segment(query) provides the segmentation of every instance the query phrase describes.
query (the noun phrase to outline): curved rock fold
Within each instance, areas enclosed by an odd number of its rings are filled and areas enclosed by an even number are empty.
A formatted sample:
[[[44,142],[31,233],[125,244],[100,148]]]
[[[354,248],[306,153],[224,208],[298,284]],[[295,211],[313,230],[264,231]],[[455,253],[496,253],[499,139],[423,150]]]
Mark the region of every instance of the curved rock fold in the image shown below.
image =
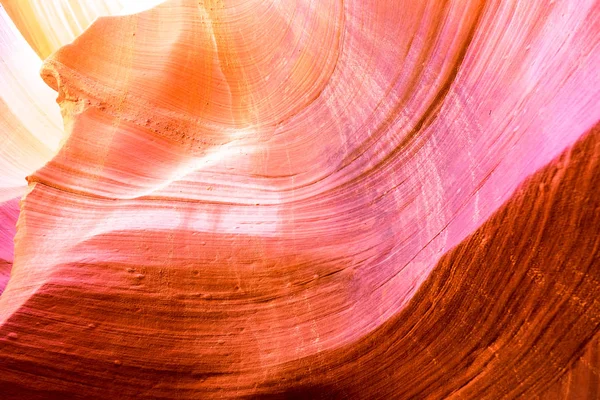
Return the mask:
[[[596,190],[599,182],[600,10],[599,1],[363,1],[171,0],[140,13],[100,18],[43,62],[41,77],[56,92],[65,127],[61,146],[41,150],[8,178],[30,184],[20,206],[11,276],[0,300],[0,390],[13,398],[356,398],[593,398],[598,392],[597,359],[600,198]],[[12,155],[34,151],[34,141],[50,137],[36,125],[16,126],[28,118],[4,108],[15,106],[2,92],[0,133],[15,144],[0,148],[2,173],[18,165]],[[12,238],[21,188],[2,197],[0,285],[13,260]],[[48,32],[59,32],[51,17],[25,37],[42,56],[59,43]],[[23,13],[20,29],[40,20]],[[73,21],[85,20],[86,13],[73,11]]]

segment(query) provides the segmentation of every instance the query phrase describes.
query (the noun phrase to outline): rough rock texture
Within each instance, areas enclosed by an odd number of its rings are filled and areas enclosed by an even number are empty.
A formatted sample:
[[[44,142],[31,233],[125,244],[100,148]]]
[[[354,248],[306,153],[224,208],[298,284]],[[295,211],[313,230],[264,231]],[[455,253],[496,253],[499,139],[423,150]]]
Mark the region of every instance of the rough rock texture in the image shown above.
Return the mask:
[[[598,392],[599,264],[600,227],[600,106],[600,1],[346,1],[174,0],[139,14],[101,19],[43,63],[42,77],[57,93],[65,124],[65,142],[56,155],[28,178],[30,188],[21,203],[11,278],[0,300],[0,390],[9,398],[188,398],[270,397],[333,398],[594,398]]]
[[[596,399],[600,396],[600,387],[599,352],[599,343],[600,337],[596,334],[593,340],[587,344],[572,366],[562,375],[559,380],[549,387],[543,394],[538,397],[540,399]]]

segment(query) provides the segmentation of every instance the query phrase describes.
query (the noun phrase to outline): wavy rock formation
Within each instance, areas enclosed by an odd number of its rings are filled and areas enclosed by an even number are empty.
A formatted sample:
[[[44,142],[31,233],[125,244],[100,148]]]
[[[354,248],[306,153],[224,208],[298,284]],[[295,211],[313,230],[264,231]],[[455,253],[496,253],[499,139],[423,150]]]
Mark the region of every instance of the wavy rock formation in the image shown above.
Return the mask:
[[[16,230],[16,224],[19,213],[19,208],[18,199],[14,199],[0,204],[0,227],[2,228],[0,231],[0,294],[3,291],[9,279],[14,256],[13,251],[13,240]]]
[[[13,260],[13,238],[15,234],[15,225],[19,210],[18,199],[25,193],[27,186],[25,177],[44,165],[58,149],[63,132],[59,109],[55,103],[55,93],[47,87],[39,75],[39,70],[42,62],[30,48],[4,10],[0,6],[0,170],[1,174],[0,187],[0,293],[3,291],[9,276]]]
[[[141,13],[97,19],[90,27],[43,62],[42,79],[57,92],[66,134],[61,148],[28,176],[29,190],[21,202],[10,280],[0,299],[0,391],[10,398],[473,398],[595,398],[599,390],[597,337],[599,327],[600,155],[600,1],[363,1],[171,0]],[[60,29],[27,17],[37,25],[26,38],[42,56],[57,43],[49,33]],[[1,222],[12,227],[16,213],[10,210]],[[31,15],[17,1],[12,15]],[[14,151],[3,150],[2,160],[9,160]],[[30,140],[14,147],[28,150]]]
[[[0,169],[2,176],[0,183],[0,207],[2,214],[0,221],[0,276],[4,277],[0,283],[0,294],[4,288],[12,265],[13,243],[16,217],[19,211],[18,200],[25,192],[27,184],[25,177],[44,165],[58,150],[63,134],[63,126],[60,115],[60,111],[55,102],[56,94],[44,83],[39,74],[42,62],[29,45],[27,40],[39,54],[45,55],[71,40],[90,24],[100,9],[105,13],[126,13],[132,11],[132,4],[124,0],[112,5],[93,1],[85,3],[72,1],[52,2],[38,0],[26,1],[1,0],[0,16]],[[135,0],[133,9],[140,9],[157,2],[154,0]],[[20,26],[21,32],[11,19],[9,13]],[[79,27],[73,32],[73,26]],[[65,25],[65,20],[72,22]]]
[[[63,132],[59,109],[55,104],[56,94],[46,86],[38,73],[43,62],[33,52],[3,9],[0,7],[0,143],[0,168],[2,172],[2,180],[0,184],[0,202],[22,195],[26,187],[25,177],[44,165],[58,149]]]
[[[159,4],[162,0],[27,0],[0,0],[0,4],[2,5],[23,34],[29,44],[41,58],[45,58],[62,46],[72,41],[88,27],[97,18],[101,16],[130,13],[147,9],[154,5]]]

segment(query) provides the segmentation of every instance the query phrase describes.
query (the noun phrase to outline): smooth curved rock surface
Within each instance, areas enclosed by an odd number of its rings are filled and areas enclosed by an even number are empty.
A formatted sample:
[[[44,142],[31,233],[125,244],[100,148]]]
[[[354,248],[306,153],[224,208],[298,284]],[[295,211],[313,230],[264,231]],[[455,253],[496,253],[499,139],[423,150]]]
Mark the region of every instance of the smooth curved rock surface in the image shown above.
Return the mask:
[[[9,279],[14,257],[13,241],[16,231],[16,224],[19,213],[19,199],[17,198],[0,203],[0,287],[0,294],[2,293]]]
[[[2,6],[22,33],[31,47],[41,58],[45,58],[62,46],[71,42],[87,28],[97,17],[129,13],[145,10],[160,3],[162,0],[0,0]]]
[[[35,54],[21,35],[4,10],[0,6],[0,169],[2,176],[0,183],[0,204],[24,193],[27,185],[25,177],[44,165],[58,149],[63,133],[60,111],[55,102],[56,94],[46,86],[39,75],[41,61]]]
[[[359,1],[172,0],[139,14],[98,19],[71,44],[62,47],[44,62],[41,76],[58,94],[66,137],[58,153],[28,177],[29,190],[21,203],[10,282],[0,299],[0,390],[15,398],[217,398],[227,397],[384,398],[544,398],[593,397],[598,390],[597,357],[600,200],[599,132],[600,108],[600,1]]]

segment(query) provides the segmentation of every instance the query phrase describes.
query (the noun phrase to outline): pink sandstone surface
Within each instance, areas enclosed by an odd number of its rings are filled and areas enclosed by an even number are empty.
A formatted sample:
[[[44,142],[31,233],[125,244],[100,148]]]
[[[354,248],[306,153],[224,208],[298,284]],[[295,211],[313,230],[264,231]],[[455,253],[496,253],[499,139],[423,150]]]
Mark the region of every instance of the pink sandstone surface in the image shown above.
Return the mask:
[[[510,1],[170,0],[144,11],[117,15],[123,4],[100,2],[106,10],[92,14],[70,8],[71,36],[60,35],[61,25],[34,6],[40,2],[3,0],[0,77],[0,124],[2,181],[0,185],[0,287],[7,286],[0,298],[0,391],[7,398],[350,398],[457,398],[597,398],[600,387],[598,348],[600,277],[600,0]],[[53,89],[65,127],[57,127],[58,106],[47,101]]]

